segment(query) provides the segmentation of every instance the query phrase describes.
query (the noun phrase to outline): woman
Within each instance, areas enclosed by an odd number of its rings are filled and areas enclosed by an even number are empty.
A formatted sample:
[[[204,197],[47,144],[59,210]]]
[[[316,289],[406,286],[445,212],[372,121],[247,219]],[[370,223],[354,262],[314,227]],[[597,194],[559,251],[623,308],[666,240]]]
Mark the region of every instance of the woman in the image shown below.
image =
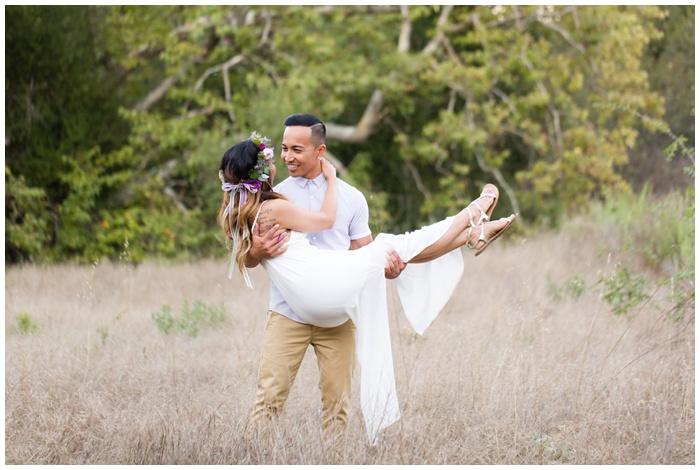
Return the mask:
[[[328,182],[328,189],[320,211],[309,211],[299,208],[271,189],[276,171],[268,141],[254,132],[251,138],[232,147],[223,156],[219,173],[224,193],[219,219],[224,233],[234,241],[229,277],[235,264],[243,274],[248,285],[252,287],[245,265],[252,242],[251,229],[258,223],[262,234],[276,224],[290,232],[283,255],[260,262],[294,312],[305,322],[322,327],[333,327],[345,323],[349,315],[357,329],[357,354],[361,369],[361,402],[370,441],[374,442],[380,430],[399,419],[399,408],[395,389],[386,303],[386,290],[384,272],[386,251],[392,247],[408,265],[396,282],[407,318],[418,333],[423,333],[449,299],[463,272],[463,256],[458,248],[466,244],[479,254],[511,224],[515,216],[493,222],[488,221],[497,201],[497,190],[486,193],[455,216],[413,232],[400,235],[380,234],[375,241],[358,250],[346,251],[321,250],[309,244],[304,232],[320,231],[333,227],[337,202],[336,171],[327,160],[321,158],[322,171]]]

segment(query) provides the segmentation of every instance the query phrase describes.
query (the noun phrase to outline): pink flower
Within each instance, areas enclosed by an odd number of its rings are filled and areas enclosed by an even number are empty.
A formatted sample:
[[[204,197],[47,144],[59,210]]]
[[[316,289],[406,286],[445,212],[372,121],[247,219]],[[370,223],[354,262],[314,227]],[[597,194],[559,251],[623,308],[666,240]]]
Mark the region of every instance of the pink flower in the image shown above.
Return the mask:
[[[265,154],[265,159],[271,159],[274,155],[274,149],[270,148],[265,148],[263,151],[264,156]],[[263,145],[265,144],[260,144]]]

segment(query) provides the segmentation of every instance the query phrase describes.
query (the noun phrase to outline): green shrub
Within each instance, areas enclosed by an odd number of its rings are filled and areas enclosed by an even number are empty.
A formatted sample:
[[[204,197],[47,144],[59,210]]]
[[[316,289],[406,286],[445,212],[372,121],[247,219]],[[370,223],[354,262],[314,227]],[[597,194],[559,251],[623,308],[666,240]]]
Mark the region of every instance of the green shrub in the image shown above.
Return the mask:
[[[218,306],[210,306],[198,300],[190,307],[189,303],[186,299],[183,303],[182,311],[180,316],[173,316],[170,305],[163,305],[160,311],[152,313],[152,318],[158,329],[167,335],[172,331],[182,331],[193,337],[197,336],[201,327],[206,326],[212,327],[222,324],[225,320],[225,311],[223,303]]]
[[[160,312],[155,312],[152,314],[152,318],[158,329],[167,335],[175,325],[175,320],[171,313],[171,307],[168,305],[163,305]]]
[[[577,274],[562,283],[562,285],[558,285],[552,281],[549,271],[547,274],[547,281],[549,294],[554,300],[559,301],[566,297],[577,299],[586,291],[586,283],[584,278]]]
[[[538,450],[538,455],[550,464],[567,464],[572,460],[575,454],[575,449],[567,443],[557,442],[550,436],[534,433],[531,438],[534,448]]]
[[[597,215],[598,221],[610,224],[620,237],[623,251],[639,257],[651,268],[659,269],[665,261],[675,266],[688,263],[688,243],[695,243],[688,237],[694,230],[694,217],[689,217],[687,209],[691,203],[686,195],[672,193],[661,199],[655,201],[651,196],[651,189],[646,185],[639,194],[608,194],[600,211]]]
[[[603,286],[603,297],[612,308],[614,314],[619,315],[625,314],[632,309],[650,298],[645,292],[646,279],[641,275],[631,276],[626,266],[615,275],[600,280]]]
[[[673,192],[660,199],[654,199],[649,188],[645,187],[638,195],[608,194],[603,205],[593,212],[591,221],[596,225],[607,226],[614,236],[613,244],[619,244],[619,250],[634,257],[629,262],[640,261],[657,272],[660,276],[659,283],[670,285],[670,301],[674,306],[670,316],[677,320],[685,318],[686,314],[694,311],[694,282],[695,240],[694,189],[689,189],[684,193]],[[629,268],[625,267],[618,275],[608,279],[601,279],[600,283],[605,285],[606,299],[610,301],[616,313],[623,313],[634,306],[627,304],[636,298],[634,294],[644,283],[641,276],[629,277]],[[631,296],[626,300],[624,292]],[[613,246],[609,249],[617,249]]]
[[[51,220],[46,208],[48,204],[45,192],[42,188],[29,187],[22,175],[16,176],[5,165],[5,244],[6,262],[11,263],[26,260],[34,260],[41,259],[43,250],[51,237]]]
[[[28,313],[19,313],[15,318],[15,322],[14,331],[19,334],[23,335],[27,335],[37,333],[40,331],[39,325],[33,321]]]

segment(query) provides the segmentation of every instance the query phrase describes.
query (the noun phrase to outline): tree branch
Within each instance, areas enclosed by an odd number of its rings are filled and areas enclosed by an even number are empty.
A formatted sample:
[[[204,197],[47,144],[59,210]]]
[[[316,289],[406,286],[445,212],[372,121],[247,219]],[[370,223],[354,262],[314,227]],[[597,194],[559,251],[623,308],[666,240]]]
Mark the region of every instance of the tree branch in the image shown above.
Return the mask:
[[[189,215],[189,210],[180,199],[173,189],[169,186],[163,187],[163,193],[170,197],[177,208],[185,215]]]
[[[448,37],[443,37],[442,43],[447,51],[451,59],[460,67],[465,67],[464,63],[461,60],[457,54],[454,50],[450,41]]]
[[[225,101],[227,104],[227,111],[231,122],[235,122],[235,113],[231,106],[231,86],[229,74],[226,68],[222,74],[224,84],[225,94]]]
[[[189,68],[198,63],[204,58],[207,57],[218,43],[218,38],[215,33],[215,29],[212,27],[209,38],[201,54],[190,58],[181,66],[180,66],[175,74],[165,79],[142,100],[134,107],[138,111],[146,110],[162,99],[172,87],[176,85],[179,81],[187,72]],[[188,34],[193,25],[186,25],[175,30],[171,33],[180,36],[186,33]],[[205,17],[201,17],[194,23],[195,27],[199,23],[201,24],[210,25],[209,19]]]
[[[436,25],[437,33],[433,38],[424,48],[420,54],[427,55],[432,54],[437,48],[442,41],[445,36],[444,31],[449,16],[454,6],[452,5],[447,5],[442,8],[441,13]]]
[[[481,170],[485,172],[493,175],[498,182],[505,190],[509,198],[514,213],[520,213],[520,209],[514,192],[511,187],[507,182],[500,171],[496,168],[491,167],[486,164],[482,157],[480,152],[476,151],[475,154],[477,162]]]
[[[180,67],[176,73],[176,74],[165,79],[142,100],[134,107],[138,111],[143,111],[148,109],[163,98],[167,93],[180,79],[186,72],[188,68],[197,61],[191,58],[185,65]]]
[[[452,89],[450,89],[450,96],[448,104],[447,109],[449,113],[453,113],[456,102],[456,94],[457,94],[456,90]]]
[[[421,192],[426,200],[431,200],[432,196],[431,192],[425,187],[418,171],[413,162],[409,160],[405,160],[404,162],[407,169],[408,169],[412,176],[417,189]],[[431,223],[435,222],[431,213],[429,217]]]
[[[543,82],[538,79],[536,83],[541,93],[547,97],[547,106],[554,121],[553,123],[554,129],[549,132],[550,138],[552,138],[552,133],[554,138],[553,147],[556,153],[560,153],[563,149],[563,145],[561,133],[560,119],[560,115],[557,109],[552,103],[551,96]],[[534,72],[534,67],[527,59],[524,50],[521,50],[521,59],[530,72]]]
[[[247,53],[241,53],[229,59],[225,62],[209,68],[202,74],[195,84],[194,91],[199,91],[205,80],[210,76],[216,73],[220,72],[224,72],[228,73],[228,69],[229,69],[237,65],[247,58]],[[230,95],[230,90],[228,90],[228,94]]]
[[[560,26],[551,22],[547,22],[539,21],[540,24],[560,34],[569,44],[580,52],[580,53],[585,54],[586,50],[584,46],[574,40],[567,30]]]
[[[477,150],[475,153],[476,160],[481,170],[487,173],[492,174],[497,181],[505,190],[510,200],[513,209],[515,213],[519,213],[520,211],[518,202],[514,192],[500,171],[496,168],[488,166],[483,159],[481,153]],[[465,104],[465,114],[469,128],[473,130],[475,127],[474,119],[469,108],[469,103],[471,99],[470,97]]]
[[[198,27],[202,26],[209,27],[214,26],[209,17],[205,16],[201,16],[192,22],[179,26],[174,29],[170,32],[170,35],[175,36],[182,40],[186,39],[193,30]]]
[[[383,105],[383,92],[379,89],[375,89],[361,119],[355,126],[341,125],[330,123],[326,124],[327,130],[327,137],[347,143],[356,143],[365,141],[371,134],[380,117],[380,112]]]
[[[265,24],[258,46],[259,49],[261,47],[269,41],[269,35],[271,31],[272,27],[272,21],[273,17],[267,9],[264,9],[263,12],[265,19]]]
[[[326,123],[327,133],[327,137],[347,143],[356,143],[363,142],[370,136],[381,117],[381,110],[384,103],[383,96],[383,92],[378,88],[374,90],[359,122],[355,126],[341,125],[330,123]],[[410,37],[412,25],[410,19],[408,6],[401,6],[400,10],[402,18],[401,28],[397,46],[397,50],[401,53],[407,53],[410,49]]]
[[[513,15],[515,19],[516,27],[516,28],[520,30],[522,30],[523,27],[522,22],[522,14],[520,10],[520,6],[515,5],[513,7],[512,5]]]
[[[189,210],[180,199],[172,187],[166,183],[163,188],[163,193],[170,197],[177,208],[185,215],[189,215]],[[167,162],[157,170],[156,177],[166,182],[169,182],[171,178],[171,172],[177,164],[177,160],[173,159]]]
[[[505,93],[497,87],[493,86],[491,88],[491,89],[495,95],[496,95],[502,99],[508,106],[512,114],[516,114],[518,112],[517,111],[513,103]],[[492,83],[492,86],[496,81],[495,79]]]
[[[410,49],[410,40],[412,25],[409,15],[409,7],[406,5],[401,5],[401,13],[402,19],[398,45],[398,51],[402,53],[407,53]]]
[[[383,92],[379,89],[375,89],[360,121],[355,126],[341,125],[326,122],[327,132],[327,137],[347,143],[356,143],[363,142],[370,136],[381,117],[380,113],[384,103],[383,98]],[[436,27],[437,31],[436,35],[421,53],[425,55],[430,54],[435,51],[445,37],[444,31],[453,6],[449,5],[442,8]],[[401,6],[402,21],[397,48],[400,53],[407,53],[410,49],[411,24],[408,6]]]

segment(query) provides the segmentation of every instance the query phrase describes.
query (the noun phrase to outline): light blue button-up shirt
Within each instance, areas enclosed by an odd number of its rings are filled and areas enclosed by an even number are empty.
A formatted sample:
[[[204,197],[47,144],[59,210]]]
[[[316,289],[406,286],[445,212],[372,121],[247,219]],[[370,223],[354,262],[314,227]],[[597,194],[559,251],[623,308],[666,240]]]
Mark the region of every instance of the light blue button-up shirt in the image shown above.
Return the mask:
[[[363,238],[372,234],[369,225],[369,213],[367,201],[362,193],[357,189],[338,178],[338,201],[335,224],[332,228],[324,231],[307,233],[307,237],[311,244],[323,249],[344,250],[349,249],[351,240]],[[301,177],[290,177],[275,186],[274,190],[283,195],[296,205],[307,210],[320,211],[327,189],[327,182],[326,177],[322,174],[312,180]],[[304,323],[291,309],[283,298],[275,285],[271,281],[270,288],[270,309],[300,323]]]

